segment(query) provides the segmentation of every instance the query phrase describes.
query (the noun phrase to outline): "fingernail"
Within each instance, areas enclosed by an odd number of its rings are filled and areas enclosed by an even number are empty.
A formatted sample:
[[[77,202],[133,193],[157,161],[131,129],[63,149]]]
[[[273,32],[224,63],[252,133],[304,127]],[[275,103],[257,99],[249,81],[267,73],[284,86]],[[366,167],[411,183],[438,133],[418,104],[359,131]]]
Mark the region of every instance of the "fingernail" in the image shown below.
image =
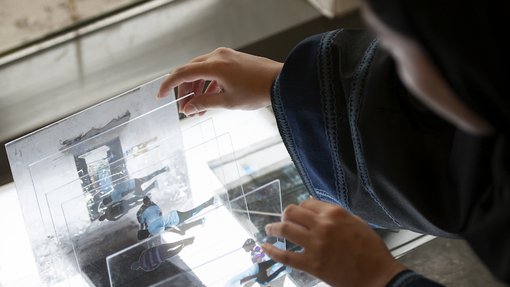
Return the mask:
[[[184,109],[183,111],[186,116],[188,116],[197,113],[198,111],[197,107],[193,104],[192,103],[188,103],[185,107],[184,105]]]
[[[162,91],[158,91],[157,98],[162,98],[163,96],[164,95],[160,92]]]

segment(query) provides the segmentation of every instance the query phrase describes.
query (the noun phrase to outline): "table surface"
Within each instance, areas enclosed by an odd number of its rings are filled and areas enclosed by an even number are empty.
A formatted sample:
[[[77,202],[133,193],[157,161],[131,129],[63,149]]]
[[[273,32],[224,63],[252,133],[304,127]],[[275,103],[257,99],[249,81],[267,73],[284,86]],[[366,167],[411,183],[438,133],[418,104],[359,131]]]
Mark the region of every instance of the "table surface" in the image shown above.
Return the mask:
[[[0,186],[0,220],[3,230],[8,231],[9,236],[0,236],[0,286],[4,287],[27,286],[37,286],[38,280],[36,267],[26,230],[30,226],[25,226],[14,183]],[[255,143],[263,141],[274,141],[274,137],[279,137],[274,118],[271,112],[266,109],[248,112],[240,111],[218,111],[210,113],[210,117],[214,118],[214,127],[218,136],[228,132],[232,139],[233,148],[238,151],[247,149]],[[384,231],[380,233],[394,257],[398,257],[434,238],[431,236],[426,236],[407,231]],[[204,120],[201,118],[195,117],[184,120],[183,126],[192,126],[198,121]],[[258,163],[259,167],[271,165],[271,161],[266,163]],[[23,272],[19,272],[19,266],[23,266]]]

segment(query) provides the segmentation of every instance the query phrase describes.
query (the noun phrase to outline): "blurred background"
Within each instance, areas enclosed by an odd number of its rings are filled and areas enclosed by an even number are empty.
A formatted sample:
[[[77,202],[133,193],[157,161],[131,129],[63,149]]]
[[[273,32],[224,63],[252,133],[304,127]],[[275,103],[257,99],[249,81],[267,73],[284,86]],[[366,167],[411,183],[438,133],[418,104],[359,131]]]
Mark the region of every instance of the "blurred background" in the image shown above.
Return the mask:
[[[20,210],[11,211],[17,201],[4,145],[10,141],[169,72],[192,58],[223,46],[282,61],[293,47],[307,36],[339,28],[364,28],[357,9],[359,0],[153,0],[149,1],[131,0],[0,0],[0,145],[0,213],[4,219],[15,214],[17,231],[23,233]],[[435,239],[404,249],[406,254],[400,259],[410,267],[449,286],[499,286],[462,240]],[[10,267],[7,258],[0,258],[0,286],[17,286],[15,282],[7,280],[5,276]],[[1,257],[5,256],[4,249],[0,249]],[[10,247],[2,242],[3,248]]]

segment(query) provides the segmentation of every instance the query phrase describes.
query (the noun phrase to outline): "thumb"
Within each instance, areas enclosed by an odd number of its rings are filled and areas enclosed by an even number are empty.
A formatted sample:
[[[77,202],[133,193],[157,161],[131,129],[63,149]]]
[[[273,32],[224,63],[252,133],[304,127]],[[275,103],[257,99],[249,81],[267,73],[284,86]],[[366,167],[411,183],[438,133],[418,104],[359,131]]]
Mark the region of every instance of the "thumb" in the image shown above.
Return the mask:
[[[210,93],[194,97],[187,102],[183,108],[183,113],[187,116],[212,109],[218,109],[227,107],[226,99],[229,97],[224,93]]]

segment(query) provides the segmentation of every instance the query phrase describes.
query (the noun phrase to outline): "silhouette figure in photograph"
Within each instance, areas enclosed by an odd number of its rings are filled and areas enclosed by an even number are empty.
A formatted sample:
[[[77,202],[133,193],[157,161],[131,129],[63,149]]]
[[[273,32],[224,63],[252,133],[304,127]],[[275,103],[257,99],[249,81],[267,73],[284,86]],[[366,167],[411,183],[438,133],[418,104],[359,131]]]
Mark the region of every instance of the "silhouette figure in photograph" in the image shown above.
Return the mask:
[[[139,259],[131,264],[131,270],[142,270],[146,272],[152,271],[156,269],[165,261],[175,256],[185,247],[193,243],[194,241],[194,237],[190,237],[176,242],[162,244],[146,249],[140,254]]]
[[[163,215],[161,208],[151,200],[149,196],[145,196],[143,199],[143,203],[137,213],[137,218],[140,225],[140,229],[138,232],[138,239],[141,240],[147,238],[151,235],[156,235],[163,232],[167,229],[171,229],[175,227],[196,215],[206,207],[214,205],[214,197],[194,208],[186,211],[182,211],[172,210]]]

